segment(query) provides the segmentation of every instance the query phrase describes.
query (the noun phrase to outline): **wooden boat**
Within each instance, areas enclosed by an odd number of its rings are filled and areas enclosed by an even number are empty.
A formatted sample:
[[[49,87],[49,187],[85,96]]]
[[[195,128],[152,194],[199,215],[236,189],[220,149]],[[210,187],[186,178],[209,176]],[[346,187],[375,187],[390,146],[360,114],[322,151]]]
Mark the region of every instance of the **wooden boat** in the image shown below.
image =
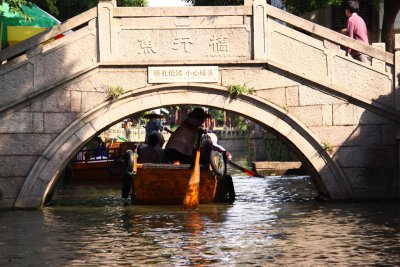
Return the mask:
[[[99,161],[77,162],[72,162],[69,167],[68,175],[66,175],[63,181],[67,184],[90,183],[101,182],[99,181],[107,182],[111,182],[115,181],[118,182],[122,182],[123,178],[123,173],[122,164],[114,161],[115,160],[97,160]]]
[[[73,160],[70,165],[70,172],[64,179],[64,184],[74,184],[108,182],[115,182],[132,187],[132,197],[136,203],[141,204],[172,205],[181,205],[186,191],[192,170],[191,166],[187,164],[178,165],[170,164],[137,163],[136,158],[133,152],[137,144],[131,143],[121,143],[111,148],[108,148],[108,159]],[[200,203],[204,204],[214,202],[233,202],[235,197],[232,179],[229,175],[221,175],[221,170],[217,173],[210,166],[201,166],[200,171],[200,184],[199,197]],[[131,163],[127,159],[127,155],[130,155]],[[132,168],[130,173],[128,164]],[[125,180],[129,180],[128,184]]]
[[[192,169],[190,165],[157,164],[145,163],[143,164],[138,164],[136,173],[133,178],[133,188],[135,199],[138,204],[154,204],[181,205],[187,188]],[[199,197],[200,203],[210,203],[217,200],[217,188],[220,183],[220,178],[211,171],[208,166],[201,166],[200,175],[200,184]]]
[[[137,163],[136,155],[131,151],[127,151],[126,158],[127,170],[130,170],[133,177],[132,190],[132,196],[138,204],[176,205],[181,205],[187,190],[191,174],[193,170],[191,165],[185,164],[180,165],[170,164],[159,164],[145,163],[141,164]],[[215,202],[234,202],[235,198],[235,192],[232,177],[226,174],[226,163],[224,163],[213,153],[209,159],[215,161],[207,166],[200,166],[200,173],[199,196],[199,203],[205,204]]]
[[[69,165],[67,169],[67,173],[64,177],[63,182],[67,184],[95,183],[100,182],[115,182],[122,183],[124,175],[123,163],[122,162],[127,150],[131,149],[134,150],[138,143],[128,142],[115,142],[107,148],[108,158],[90,158],[86,155],[91,151],[85,150],[80,151],[77,156]]]

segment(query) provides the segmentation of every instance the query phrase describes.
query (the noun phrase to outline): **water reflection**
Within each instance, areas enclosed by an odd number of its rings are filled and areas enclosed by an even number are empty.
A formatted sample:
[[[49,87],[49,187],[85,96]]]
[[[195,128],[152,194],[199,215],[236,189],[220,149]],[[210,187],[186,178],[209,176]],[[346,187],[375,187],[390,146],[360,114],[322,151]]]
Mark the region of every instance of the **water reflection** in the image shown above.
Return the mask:
[[[289,177],[257,178],[234,176],[238,200],[232,205],[227,204],[201,205],[198,211],[187,213],[174,206],[122,206],[119,197],[120,187],[69,188],[58,191],[52,205],[39,211],[0,211],[0,266],[209,266],[330,266],[334,265],[345,266],[356,265],[391,266],[400,264],[400,204],[387,202],[355,203],[333,203],[317,201],[310,180],[306,177]]]

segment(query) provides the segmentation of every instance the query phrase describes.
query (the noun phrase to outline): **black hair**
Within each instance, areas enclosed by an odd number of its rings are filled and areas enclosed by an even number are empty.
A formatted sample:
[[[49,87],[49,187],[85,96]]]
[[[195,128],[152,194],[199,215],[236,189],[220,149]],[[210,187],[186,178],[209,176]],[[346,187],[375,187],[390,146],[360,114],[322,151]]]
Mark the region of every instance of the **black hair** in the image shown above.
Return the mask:
[[[97,136],[92,139],[97,142],[99,145],[103,145],[103,142],[100,136]]]
[[[157,132],[153,132],[149,134],[147,142],[148,142],[148,145],[152,146],[150,147],[154,147],[159,143],[159,139],[157,133]]]
[[[359,2],[356,0],[349,0],[351,1],[346,1],[345,6],[345,10],[349,10],[350,14],[359,12]]]

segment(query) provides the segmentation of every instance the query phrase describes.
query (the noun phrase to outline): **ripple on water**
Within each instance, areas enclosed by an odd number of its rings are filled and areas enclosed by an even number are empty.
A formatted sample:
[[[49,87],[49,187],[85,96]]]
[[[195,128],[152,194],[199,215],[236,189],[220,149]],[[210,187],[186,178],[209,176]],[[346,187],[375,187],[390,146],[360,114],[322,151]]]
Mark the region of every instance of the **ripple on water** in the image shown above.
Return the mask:
[[[309,177],[271,177],[265,178],[233,176],[238,199],[233,205],[227,204],[201,205],[197,212],[182,212],[178,206],[123,206],[119,196],[120,187],[110,188],[71,188],[56,193],[53,205],[38,211],[5,211],[0,214],[0,266],[12,265],[17,266],[141,266],[330,266],[370,265],[379,266],[399,265],[400,261],[400,209],[398,203],[328,203],[314,200],[316,195]]]

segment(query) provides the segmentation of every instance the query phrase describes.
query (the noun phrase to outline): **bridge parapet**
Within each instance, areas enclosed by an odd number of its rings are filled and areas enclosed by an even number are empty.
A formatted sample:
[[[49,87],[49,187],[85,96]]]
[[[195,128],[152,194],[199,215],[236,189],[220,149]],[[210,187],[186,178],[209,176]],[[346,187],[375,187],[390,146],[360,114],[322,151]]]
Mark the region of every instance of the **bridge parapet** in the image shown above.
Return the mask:
[[[371,105],[383,112],[394,113],[394,117],[400,115],[395,111],[399,108],[393,91],[394,55],[384,51],[379,47],[375,47],[363,44],[344,35],[325,28],[306,20],[300,18],[271,6],[267,6],[268,24],[267,46],[268,64],[272,67],[279,68],[290,75],[294,75],[308,80],[313,83],[324,86],[328,92],[341,97],[350,102],[365,106]],[[344,47],[349,47],[370,56],[373,60],[373,65],[366,65],[345,55]]]
[[[105,56],[107,63],[148,65],[155,64],[213,64],[223,63],[230,64],[234,62],[248,62],[252,59],[251,36],[251,23],[252,8],[247,6],[231,6],[229,7],[199,7],[159,8],[124,8],[116,7],[113,11],[113,24],[118,26],[113,27],[112,31],[109,35],[112,40],[111,55]]]
[[[23,105],[29,103],[29,100],[72,79],[89,68],[97,64],[97,37],[96,26],[97,8],[94,8],[79,15],[74,18],[32,37],[25,41],[0,51],[0,89],[0,112],[4,111],[12,107],[20,108]],[[62,38],[54,41],[50,41],[56,36],[63,33],[68,33]]]
[[[0,62],[5,62],[0,69],[0,90],[2,97],[0,101],[0,112],[65,83],[77,76],[99,66],[204,65],[261,64],[272,70],[278,70],[285,75],[298,77],[318,86],[328,92],[351,102],[371,107],[375,111],[394,117],[399,115],[396,111],[399,107],[394,86],[394,55],[380,49],[360,43],[339,33],[335,32],[271,6],[260,0],[255,0],[250,6],[248,0],[245,6],[209,7],[142,8],[134,7],[117,7],[114,1],[100,1],[97,7],[16,45],[0,51]],[[344,47],[349,47],[371,56],[374,62],[381,63],[368,66],[345,56]],[[75,28],[73,33],[54,42],[44,43],[48,40],[61,33],[67,32]]]

